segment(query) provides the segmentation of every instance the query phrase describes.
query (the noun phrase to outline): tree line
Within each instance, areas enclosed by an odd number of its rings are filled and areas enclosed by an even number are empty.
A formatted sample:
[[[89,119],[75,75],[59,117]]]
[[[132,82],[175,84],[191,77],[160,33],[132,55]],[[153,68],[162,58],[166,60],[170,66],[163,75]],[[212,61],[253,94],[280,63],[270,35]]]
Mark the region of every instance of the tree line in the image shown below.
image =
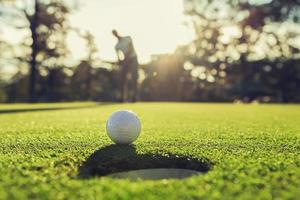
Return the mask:
[[[300,46],[297,42],[300,38],[299,12],[300,6],[300,0],[283,0],[261,1],[227,0],[214,1],[210,0],[184,0],[184,12],[189,18],[188,25],[193,27],[196,37],[191,43],[178,47],[174,53],[158,55],[153,55],[151,62],[140,67],[139,74],[139,92],[140,100],[147,101],[203,101],[228,102],[237,101],[250,102],[254,101],[269,102],[300,102]],[[29,34],[19,45],[12,45],[0,38],[0,101],[5,102],[23,102],[91,100],[100,101],[118,101],[120,97],[118,86],[118,66],[102,64],[96,57],[97,49],[93,35],[70,26],[68,17],[72,11],[77,12],[75,7],[58,0],[29,0],[20,7],[17,0],[0,0],[0,18],[6,21],[8,25],[17,29],[25,29]],[[86,42],[88,56],[75,66],[69,66],[66,56],[70,53],[66,43],[67,34],[71,31],[77,32]],[[1,71],[9,66],[17,66],[16,74],[6,79]]]

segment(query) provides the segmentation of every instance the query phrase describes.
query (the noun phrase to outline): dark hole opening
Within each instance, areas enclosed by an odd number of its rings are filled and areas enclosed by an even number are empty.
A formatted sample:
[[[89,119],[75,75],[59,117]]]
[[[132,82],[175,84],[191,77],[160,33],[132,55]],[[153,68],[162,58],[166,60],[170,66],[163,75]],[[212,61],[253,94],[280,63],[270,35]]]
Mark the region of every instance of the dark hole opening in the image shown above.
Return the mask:
[[[176,155],[144,154],[137,154],[135,146],[111,145],[100,149],[91,154],[79,169],[79,178],[89,178],[99,176],[113,175],[117,173],[130,171],[135,170],[140,170],[144,171],[148,169],[173,169],[169,171],[174,172],[174,169],[193,170],[197,172],[205,173],[211,168],[212,164],[209,160],[205,159],[199,159],[187,157],[180,157]],[[123,175],[119,177],[125,177]]]

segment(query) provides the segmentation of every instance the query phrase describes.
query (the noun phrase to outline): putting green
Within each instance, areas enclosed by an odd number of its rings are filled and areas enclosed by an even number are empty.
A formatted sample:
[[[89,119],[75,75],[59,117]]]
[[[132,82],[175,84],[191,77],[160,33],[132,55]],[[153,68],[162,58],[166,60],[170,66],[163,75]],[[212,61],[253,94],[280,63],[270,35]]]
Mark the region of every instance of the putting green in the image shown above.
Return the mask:
[[[0,199],[297,199],[300,195],[300,105],[244,105],[222,104],[174,103],[104,104],[90,102],[86,103],[38,104],[0,104]],[[142,123],[142,133],[133,147],[134,151],[121,148],[116,149],[105,133],[105,123],[111,112],[119,109],[130,109],[138,114]],[[202,175],[189,177],[185,179],[149,180],[141,180],[133,181],[102,176],[102,175],[131,169],[166,166],[171,167],[194,169],[194,167],[206,172]],[[180,162],[174,162],[174,158],[192,160],[192,163]],[[152,156],[160,159],[156,162],[152,162]]]

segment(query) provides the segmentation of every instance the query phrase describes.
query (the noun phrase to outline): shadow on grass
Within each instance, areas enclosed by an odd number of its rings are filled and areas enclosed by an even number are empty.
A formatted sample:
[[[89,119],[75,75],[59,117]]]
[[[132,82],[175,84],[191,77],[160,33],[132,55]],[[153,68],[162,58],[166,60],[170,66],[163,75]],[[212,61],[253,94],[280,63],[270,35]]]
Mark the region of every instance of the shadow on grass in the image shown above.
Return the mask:
[[[0,109],[0,115],[3,114],[9,114],[18,113],[29,112],[46,111],[66,110],[84,109],[88,108],[92,108],[100,106],[111,105],[115,103],[96,103],[98,104],[83,106],[79,106],[61,107],[44,107],[39,108],[17,109]]]
[[[91,154],[88,158],[79,169],[79,178],[91,178],[97,176],[103,176],[115,173],[124,172],[132,170],[148,169],[167,168],[175,168],[191,170],[195,170],[199,172],[206,172],[210,169],[212,165],[209,161],[204,159],[200,160],[192,158],[184,157],[180,157],[173,155],[146,154],[137,154],[136,149],[134,145],[129,146],[115,145],[111,145],[100,149]]]

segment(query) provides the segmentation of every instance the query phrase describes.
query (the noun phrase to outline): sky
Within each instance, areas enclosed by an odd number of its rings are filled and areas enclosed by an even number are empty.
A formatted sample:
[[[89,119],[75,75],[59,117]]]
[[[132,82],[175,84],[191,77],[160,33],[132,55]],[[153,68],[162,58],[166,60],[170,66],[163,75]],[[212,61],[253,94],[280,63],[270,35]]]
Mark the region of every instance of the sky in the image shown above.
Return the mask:
[[[99,57],[108,60],[116,60],[114,48],[116,41],[111,33],[112,29],[116,29],[124,36],[129,35],[132,37],[140,62],[145,62],[149,61],[152,54],[169,53],[173,52],[178,45],[187,43],[193,39],[194,35],[192,28],[187,28],[183,23],[185,19],[183,12],[183,0],[84,0],[80,0],[80,8],[70,16],[70,21],[73,26],[80,28],[81,31],[88,30],[94,35],[99,52]],[[78,38],[75,33],[69,35],[68,42],[74,59],[79,59],[84,57],[86,52],[83,41]]]

